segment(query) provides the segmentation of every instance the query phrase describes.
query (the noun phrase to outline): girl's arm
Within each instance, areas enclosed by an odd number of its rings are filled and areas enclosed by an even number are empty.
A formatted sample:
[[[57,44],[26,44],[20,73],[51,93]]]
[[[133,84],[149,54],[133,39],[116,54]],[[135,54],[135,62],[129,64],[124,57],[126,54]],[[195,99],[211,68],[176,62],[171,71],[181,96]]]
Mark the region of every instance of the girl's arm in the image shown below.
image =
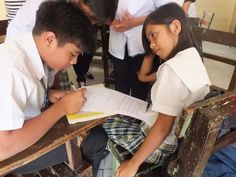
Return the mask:
[[[130,160],[126,161],[123,163],[121,165],[118,169],[116,175],[116,177],[134,177],[137,172],[140,165],[146,160],[148,156],[154,152],[163,142],[169,133],[170,133],[176,117],[163,114],[160,113],[157,120],[156,121],[150,130],[145,140],[139,149]]]
[[[138,74],[138,77],[140,81],[145,82],[155,82],[156,80],[156,75],[155,71],[154,73],[151,73],[153,66],[153,62],[154,56],[152,55],[153,56],[149,55],[146,55],[142,63],[142,65]]]

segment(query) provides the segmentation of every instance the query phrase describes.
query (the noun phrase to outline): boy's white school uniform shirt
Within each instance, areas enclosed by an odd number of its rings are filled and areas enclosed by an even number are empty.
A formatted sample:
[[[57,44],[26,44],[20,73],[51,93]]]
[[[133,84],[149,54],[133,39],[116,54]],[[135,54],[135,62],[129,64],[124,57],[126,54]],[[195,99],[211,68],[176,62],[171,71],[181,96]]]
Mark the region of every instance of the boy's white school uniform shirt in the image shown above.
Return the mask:
[[[134,27],[124,32],[119,32],[115,31],[112,27],[110,27],[109,48],[109,52],[115,57],[123,60],[125,55],[125,48],[127,44],[128,52],[129,56],[133,56],[144,53],[144,50],[142,44],[142,29],[143,25],[139,25],[139,26]],[[175,2],[182,6],[182,2],[185,0],[119,0],[115,19],[120,21],[126,12],[135,17],[140,17],[148,15],[148,14],[161,5],[165,4],[169,2]]]
[[[180,52],[176,54],[176,56],[168,60],[160,66],[157,72],[157,80],[154,84],[151,90],[152,110],[158,113],[166,114],[172,116],[176,116],[176,123],[180,114],[184,108],[200,100],[202,100],[209,91],[209,87],[211,83],[204,65],[199,54],[195,48],[191,47]],[[174,134],[175,125],[174,125],[171,132],[166,139],[165,142],[169,144],[177,144],[176,138]],[[156,118],[152,119],[148,124],[152,126],[157,118],[158,114],[157,114]]]
[[[0,80],[2,84],[0,88],[0,115],[0,130],[10,130],[22,128],[24,121],[28,119],[36,116],[41,113],[41,108],[44,104],[46,91],[47,82],[47,66],[43,64],[41,59],[38,53],[33,37],[31,33],[28,33],[15,40],[11,40],[10,42],[6,42],[0,45]]]

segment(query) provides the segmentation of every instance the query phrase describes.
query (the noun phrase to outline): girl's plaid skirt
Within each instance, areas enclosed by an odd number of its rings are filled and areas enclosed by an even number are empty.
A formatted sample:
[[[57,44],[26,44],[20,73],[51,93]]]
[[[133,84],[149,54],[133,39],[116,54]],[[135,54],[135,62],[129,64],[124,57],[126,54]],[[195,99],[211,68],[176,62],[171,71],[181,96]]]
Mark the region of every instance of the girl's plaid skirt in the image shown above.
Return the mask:
[[[146,137],[149,129],[147,125],[139,120],[127,116],[121,115],[114,115],[116,116],[109,117],[103,124],[103,126],[108,135],[109,139],[110,139],[114,142],[133,154],[137,151]],[[174,153],[176,149],[176,145],[172,145],[163,143],[146,159],[146,163],[162,165],[167,157]]]

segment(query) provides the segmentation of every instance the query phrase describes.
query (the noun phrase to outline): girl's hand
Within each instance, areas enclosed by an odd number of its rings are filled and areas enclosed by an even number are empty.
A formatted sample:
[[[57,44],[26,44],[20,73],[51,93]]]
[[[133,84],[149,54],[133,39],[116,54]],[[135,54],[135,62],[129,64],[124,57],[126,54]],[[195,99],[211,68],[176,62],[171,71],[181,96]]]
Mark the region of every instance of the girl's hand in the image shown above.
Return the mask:
[[[116,177],[134,177],[136,174],[138,170],[139,166],[137,166],[134,162],[133,164],[132,160],[128,160],[124,162],[119,166],[119,167],[116,172]]]
[[[66,114],[68,114],[78,112],[82,109],[81,108],[86,100],[85,96],[84,95],[86,91],[86,88],[83,88],[76,91],[71,91],[63,96],[60,100],[59,103],[61,108],[64,109]]]

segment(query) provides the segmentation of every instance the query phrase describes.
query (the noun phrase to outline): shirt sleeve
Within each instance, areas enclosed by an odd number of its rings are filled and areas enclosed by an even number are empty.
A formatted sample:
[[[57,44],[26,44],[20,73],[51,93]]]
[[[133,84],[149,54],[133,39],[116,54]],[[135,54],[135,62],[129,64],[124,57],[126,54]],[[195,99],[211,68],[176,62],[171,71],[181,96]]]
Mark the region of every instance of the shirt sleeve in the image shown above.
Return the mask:
[[[0,99],[1,97],[0,106],[0,110],[1,114],[0,119],[0,130],[11,130],[21,128],[23,125],[25,117],[24,114],[24,110],[26,103],[27,98],[26,97],[25,86],[23,82],[21,76],[23,74],[16,70],[11,67],[1,67],[0,70],[0,80],[5,82],[2,84],[0,88]]]
[[[190,90],[186,87],[182,81],[174,72],[168,65],[165,65],[160,73],[157,77],[157,86],[155,90],[156,93],[154,94],[155,96],[153,100],[152,101],[153,105],[152,107],[153,111],[154,111],[172,116],[176,116],[180,114],[184,107],[186,98],[187,98],[190,93]]]

